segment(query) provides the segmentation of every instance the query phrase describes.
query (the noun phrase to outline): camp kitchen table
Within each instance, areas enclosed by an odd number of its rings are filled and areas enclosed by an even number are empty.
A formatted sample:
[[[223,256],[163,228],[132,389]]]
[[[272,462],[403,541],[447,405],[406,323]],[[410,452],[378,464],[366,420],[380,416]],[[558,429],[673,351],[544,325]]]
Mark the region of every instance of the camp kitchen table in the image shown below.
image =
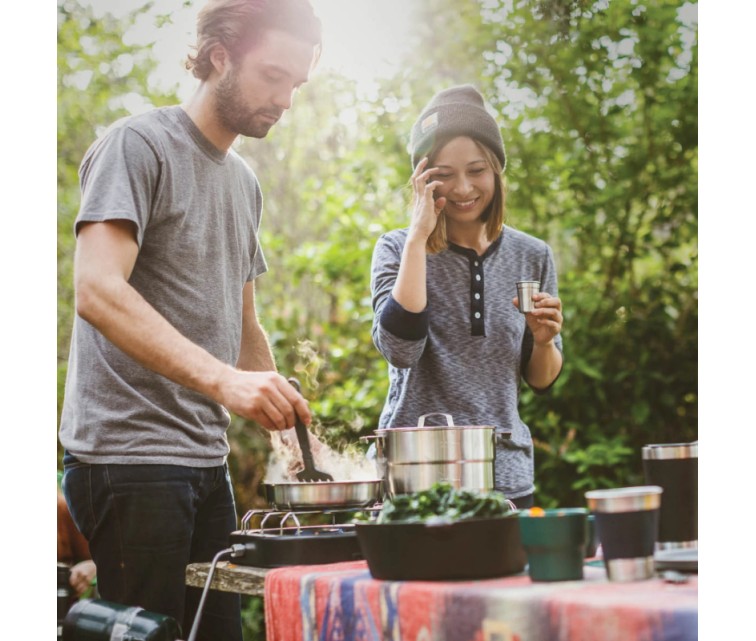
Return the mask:
[[[476,581],[421,582],[380,581],[372,579],[365,560],[322,565],[296,566],[273,569],[254,568],[219,562],[213,582],[214,589],[264,596],[267,641],[382,641],[386,640],[405,641],[690,641],[698,639],[698,575],[690,574],[686,583],[667,583],[660,578],[630,583],[609,583],[604,569],[595,562],[586,565],[584,581],[533,583],[525,572],[514,576]],[[203,587],[210,564],[194,564],[187,567],[187,584]]]

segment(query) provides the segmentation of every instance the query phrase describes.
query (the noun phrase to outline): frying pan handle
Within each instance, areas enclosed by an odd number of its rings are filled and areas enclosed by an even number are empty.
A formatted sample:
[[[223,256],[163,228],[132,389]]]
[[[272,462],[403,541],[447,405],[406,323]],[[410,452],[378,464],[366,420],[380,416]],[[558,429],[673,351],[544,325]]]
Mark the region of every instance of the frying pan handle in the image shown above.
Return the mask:
[[[454,426],[453,420],[451,415],[441,412],[434,412],[426,414],[420,416],[418,420],[418,427],[424,427],[426,418],[434,416],[442,416],[446,418],[447,424],[450,428]]]

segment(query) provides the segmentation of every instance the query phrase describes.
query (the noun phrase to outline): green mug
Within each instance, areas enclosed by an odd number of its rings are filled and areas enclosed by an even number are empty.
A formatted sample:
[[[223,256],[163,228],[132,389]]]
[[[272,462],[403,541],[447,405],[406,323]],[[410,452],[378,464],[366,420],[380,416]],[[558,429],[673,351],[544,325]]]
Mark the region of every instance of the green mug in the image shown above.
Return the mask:
[[[561,508],[544,510],[535,508],[521,511],[519,517],[521,540],[527,554],[529,575],[533,581],[562,581],[583,579],[583,566],[588,538],[588,511],[584,508]]]

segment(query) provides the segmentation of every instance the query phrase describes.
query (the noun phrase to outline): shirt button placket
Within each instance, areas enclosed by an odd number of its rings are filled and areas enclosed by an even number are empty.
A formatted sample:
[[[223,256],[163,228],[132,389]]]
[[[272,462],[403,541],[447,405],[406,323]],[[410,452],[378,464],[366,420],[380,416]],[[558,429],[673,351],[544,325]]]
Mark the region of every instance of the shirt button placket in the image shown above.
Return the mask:
[[[472,279],[471,286],[473,298],[471,308],[471,323],[474,335],[485,335],[483,318],[483,279],[481,261],[476,258],[471,260],[471,273]]]

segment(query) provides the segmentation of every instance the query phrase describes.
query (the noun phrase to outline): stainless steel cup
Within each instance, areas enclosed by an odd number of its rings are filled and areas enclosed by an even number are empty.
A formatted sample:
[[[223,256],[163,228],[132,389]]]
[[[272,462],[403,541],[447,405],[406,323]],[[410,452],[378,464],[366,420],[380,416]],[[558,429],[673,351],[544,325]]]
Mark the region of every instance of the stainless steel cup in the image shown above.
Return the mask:
[[[517,291],[520,313],[528,313],[534,311],[534,302],[532,299],[533,295],[540,291],[540,281],[517,281]]]
[[[658,537],[659,511],[663,489],[658,486],[641,486],[589,491],[585,494],[589,509],[594,513],[597,538],[601,543],[604,561],[608,577],[612,581],[633,581],[653,578],[655,569],[654,560],[655,545]]]

